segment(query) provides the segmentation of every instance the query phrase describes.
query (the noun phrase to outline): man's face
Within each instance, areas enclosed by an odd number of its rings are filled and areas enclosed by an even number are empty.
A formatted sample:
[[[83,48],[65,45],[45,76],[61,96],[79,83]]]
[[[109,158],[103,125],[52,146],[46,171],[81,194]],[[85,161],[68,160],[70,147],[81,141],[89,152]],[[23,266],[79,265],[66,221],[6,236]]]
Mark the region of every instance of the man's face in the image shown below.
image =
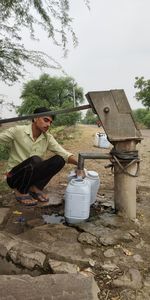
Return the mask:
[[[44,133],[45,132],[47,131],[52,123],[53,119],[49,116],[46,116],[44,117],[35,118],[34,120],[34,123],[37,129]]]

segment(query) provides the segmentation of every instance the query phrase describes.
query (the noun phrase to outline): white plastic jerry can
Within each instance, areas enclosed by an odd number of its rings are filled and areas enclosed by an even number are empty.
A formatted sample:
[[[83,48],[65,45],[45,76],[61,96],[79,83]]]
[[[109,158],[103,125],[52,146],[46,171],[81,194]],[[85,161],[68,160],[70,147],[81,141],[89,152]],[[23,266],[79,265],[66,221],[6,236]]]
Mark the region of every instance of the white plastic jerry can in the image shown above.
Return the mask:
[[[99,139],[100,133],[98,131],[95,135],[94,140],[94,146],[99,147]]]
[[[91,195],[90,204],[92,205],[96,200],[97,193],[99,189],[100,185],[100,179],[98,173],[94,171],[87,171],[87,173],[86,177],[89,182],[91,185]]]
[[[86,178],[84,179],[71,179],[68,184],[65,193],[65,217],[67,222],[72,224],[81,222],[89,218],[90,210],[91,189],[91,186],[88,180]]]
[[[70,182],[71,179],[75,179],[76,178],[76,174],[75,170],[71,170],[68,175],[67,177],[67,181]]]
[[[75,170],[76,169],[72,170],[68,173],[67,178],[67,182],[68,182],[72,179],[77,179],[78,178]],[[87,169],[84,168],[85,176],[87,173]],[[82,178],[81,177],[81,179],[82,179]]]
[[[110,146],[110,144],[107,138],[107,135],[104,133],[100,133],[99,138],[99,147],[102,148],[109,148]]]

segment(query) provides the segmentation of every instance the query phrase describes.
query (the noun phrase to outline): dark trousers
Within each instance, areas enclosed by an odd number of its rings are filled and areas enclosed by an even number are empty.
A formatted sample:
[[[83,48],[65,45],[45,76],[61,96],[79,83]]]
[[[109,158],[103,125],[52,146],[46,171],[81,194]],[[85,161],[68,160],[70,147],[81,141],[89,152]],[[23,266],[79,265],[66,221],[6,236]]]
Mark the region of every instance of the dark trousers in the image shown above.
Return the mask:
[[[21,163],[16,166],[8,173],[7,178],[7,182],[9,186],[13,189],[15,188],[21,193],[28,193],[30,187],[34,185],[35,186],[41,190],[43,189],[45,185],[49,182],[51,178],[55,175],[62,169],[65,164],[65,163],[64,159],[60,156],[58,155],[53,156],[53,157],[46,160],[42,160],[41,158],[37,156],[33,156],[25,160]]]

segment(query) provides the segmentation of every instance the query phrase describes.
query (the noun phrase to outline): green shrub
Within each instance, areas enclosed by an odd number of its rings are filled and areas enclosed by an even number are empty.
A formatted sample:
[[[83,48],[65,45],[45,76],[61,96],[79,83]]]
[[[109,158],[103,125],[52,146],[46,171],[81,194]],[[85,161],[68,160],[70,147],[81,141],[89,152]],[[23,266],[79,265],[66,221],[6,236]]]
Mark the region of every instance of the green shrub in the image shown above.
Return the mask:
[[[82,121],[83,124],[95,124],[95,126],[98,119],[97,115],[93,113],[92,109],[88,109],[84,118]]]
[[[147,112],[146,116],[144,118],[144,125],[148,128],[150,129],[150,111],[148,112]]]
[[[9,147],[3,144],[0,144],[0,160],[8,160],[9,156]]]
[[[133,111],[133,113],[134,117],[137,123],[138,122],[140,124],[142,124],[146,126],[148,128],[150,128],[150,111],[148,109],[142,108],[140,108]]]

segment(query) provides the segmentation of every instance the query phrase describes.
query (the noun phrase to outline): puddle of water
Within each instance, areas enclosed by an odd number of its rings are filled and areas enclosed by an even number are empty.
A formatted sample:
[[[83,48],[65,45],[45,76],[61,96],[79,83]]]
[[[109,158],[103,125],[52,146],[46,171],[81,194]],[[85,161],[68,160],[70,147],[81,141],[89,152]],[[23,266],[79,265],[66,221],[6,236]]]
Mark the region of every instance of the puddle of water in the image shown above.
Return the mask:
[[[62,216],[60,216],[56,214],[51,214],[53,215],[42,215],[42,217],[45,223],[47,224],[51,223],[49,224],[54,224],[65,223],[65,218]]]

